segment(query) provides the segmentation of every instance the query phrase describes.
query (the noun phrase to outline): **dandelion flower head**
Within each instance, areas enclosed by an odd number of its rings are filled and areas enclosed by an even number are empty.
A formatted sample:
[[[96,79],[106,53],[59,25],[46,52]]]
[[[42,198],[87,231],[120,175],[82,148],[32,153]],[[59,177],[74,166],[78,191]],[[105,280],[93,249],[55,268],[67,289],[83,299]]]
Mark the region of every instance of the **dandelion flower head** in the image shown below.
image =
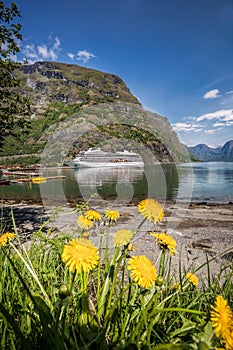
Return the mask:
[[[114,245],[117,247],[118,246],[126,245],[130,242],[133,237],[133,232],[131,230],[125,229],[121,229],[123,230],[118,230],[113,238]]]
[[[8,232],[4,233],[0,236],[0,246],[5,246],[9,241],[13,240],[16,236],[16,234]]]
[[[157,272],[155,267],[150,259],[149,259],[145,256],[134,256],[128,259],[128,268],[131,272],[131,276],[134,281],[144,288],[149,288],[153,286],[157,278]]]
[[[93,225],[93,222],[82,214],[81,214],[78,219],[77,222],[78,226],[83,229],[86,230],[90,229]]]
[[[138,210],[142,215],[142,216],[150,221],[154,220],[155,225],[157,223],[155,222],[161,221],[164,215],[164,211],[162,206],[156,201],[152,199],[144,199],[146,200],[142,200],[138,205]]]
[[[133,243],[129,243],[128,248],[129,251],[135,251],[135,247]]]
[[[188,272],[185,277],[186,277],[187,280],[195,286],[198,286],[199,280],[198,282],[198,277],[194,274],[190,272]]]
[[[155,233],[151,232],[150,234],[155,237],[156,237],[156,244],[159,244],[162,250],[163,249],[168,249],[170,255],[175,254],[176,254],[176,249],[175,251],[176,246],[176,242],[173,237],[165,233]]]
[[[90,234],[88,231],[83,231],[81,237],[84,238],[89,238]]]
[[[172,287],[170,288],[175,289],[179,291],[181,291],[181,287],[180,283],[176,282],[172,285]]]
[[[110,221],[116,221],[119,217],[119,212],[117,210],[113,210],[107,209],[105,212],[105,214],[106,218]]]
[[[215,300],[215,303],[213,308],[211,312],[210,313],[210,317],[211,323],[215,333],[218,338],[222,339],[225,344],[226,349],[233,349],[233,313],[230,307],[225,299],[221,296],[217,296]]]
[[[95,268],[99,261],[99,254],[98,250],[89,239],[82,238],[78,238],[72,240],[64,246],[64,249],[62,255],[62,260],[71,271],[75,270],[79,273],[83,272],[90,272],[94,268]]]
[[[100,213],[94,210],[91,210],[91,209],[87,211],[85,217],[90,220],[93,221],[99,221],[101,220],[101,216]]]

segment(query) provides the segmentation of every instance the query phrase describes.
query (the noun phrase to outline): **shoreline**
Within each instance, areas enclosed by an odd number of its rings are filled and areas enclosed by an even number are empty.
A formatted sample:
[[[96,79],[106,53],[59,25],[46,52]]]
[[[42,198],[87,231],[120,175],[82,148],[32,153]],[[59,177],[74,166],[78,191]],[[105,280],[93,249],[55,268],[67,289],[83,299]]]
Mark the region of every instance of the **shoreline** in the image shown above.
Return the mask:
[[[196,201],[192,200],[187,201],[183,200],[179,200],[178,203],[173,199],[167,199],[166,198],[165,203],[171,204],[175,204],[176,203],[180,205],[208,205],[212,206],[225,205],[233,205],[233,201],[223,201],[225,202],[220,201],[198,200],[200,201],[194,200]],[[38,205],[43,205],[43,200],[40,198],[36,199],[28,198],[10,198],[4,199],[6,198],[1,198],[1,205],[6,205],[4,204],[11,205],[19,205],[23,204]],[[66,205],[67,204],[71,206],[77,204],[81,202],[84,202],[83,197],[76,197],[74,198],[69,198],[68,197]],[[133,198],[131,202],[125,205],[132,206],[136,206],[141,200],[145,199],[144,196],[138,196],[134,198]],[[108,201],[115,201],[115,197],[109,196],[107,197],[103,196],[102,199]],[[56,200],[58,204],[63,204],[64,200],[59,201],[57,198]],[[50,200],[45,198],[45,201]],[[158,198],[157,201],[159,201]]]
[[[164,220],[155,226],[148,223],[141,228],[139,233],[135,236],[134,243],[136,251],[133,253],[139,255],[145,255],[155,262],[160,252],[161,252],[155,243],[155,238],[147,233],[152,230],[158,232],[166,232],[172,236],[176,241],[177,245],[177,254],[172,258],[173,272],[179,275],[179,264],[181,259],[183,268],[198,266],[205,263],[207,258],[211,260],[210,267],[211,275],[215,276],[219,273],[220,266],[229,264],[233,262],[233,203],[175,203],[170,201],[164,206],[165,214]],[[51,207],[51,211],[45,209],[41,204],[37,203],[32,204],[26,201],[19,203],[14,203],[7,201],[1,204],[1,224],[5,231],[10,231],[12,228],[12,220],[11,211],[13,210],[14,217],[19,234],[24,241],[28,241],[33,231],[38,230],[42,224],[48,220],[55,206]],[[120,211],[120,216],[117,222],[112,228],[113,230],[112,235],[119,229],[133,229],[141,219],[140,215],[137,210],[137,205],[133,203],[126,205],[113,205],[112,208]],[[54,229],[58,233],[64,231],[72,236],[74,227],[77,227],[77,212],[76,215],[62,215],[49,223],[48,227]],[[206,277],[208,272],[206,267],[197,273],[199,277]],[[98,231],[89,237],[94,240],[94,244],[98,236]],[[98,206],[93,208],[103,213],[106,208]],[[69,209],[71,214],[73,210],[72,204]]]

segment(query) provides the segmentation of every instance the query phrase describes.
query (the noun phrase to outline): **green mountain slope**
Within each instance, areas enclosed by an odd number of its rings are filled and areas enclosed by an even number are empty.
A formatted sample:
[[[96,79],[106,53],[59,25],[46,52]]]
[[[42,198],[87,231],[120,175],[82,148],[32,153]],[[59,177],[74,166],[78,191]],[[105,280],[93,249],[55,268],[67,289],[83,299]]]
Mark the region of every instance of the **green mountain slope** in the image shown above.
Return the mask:
[[[67,64],[56,62],[37,62],[31,65],[23,65],[17,75],[25,82],[27,95],[32,99],[32,109],[35,115],[37,116],[43,113],[48,105],[53,102],[62,102],[67,105],[78,104],[81,106],[105,102],[123,101],[126,102],[139,103],[135,96],[132,95],[124,82],[118,76],[87,68],[72,64]]]
[[[186,146],[180,143],[176,133],[173,130],[167,118],[145,110],[139,105],[130,103],[116,102],[118,103],[101,104],[87,108],[66,119],[63,123],[58,123],[53,125],[47,130],[46,137],[47,141],[46,146],[43,151],[42,163],[47,164],[51,163],[55,164],[72,158],[82,150],[86,150],[90,147],[97,147],[107,151],[122,151],[126,149],[138,152],[143,155],[145,163],[164,163],[185,162],[190,161],[189,152]]]
[[[101,144],[112,139],[129,140],[136,140],[141,145],[145,145],[156,157],[157,161],[164,162],[184,161],[188,160],[186,147],[180,144],[176,134],[172,130],[168,119],[157,114],[144,111],[136,97],[132,94],[124,82],[118,76],[79,66],[55,62],[48,62],[44,61],[22,66],[16,73],[17,77],[25,84],[21,94],[29,97],[31,101],[31,128],[24,133],[19,133],[17,138],[9,136],[6,140],[0,152],[1,162],[28,163],[39,161],[42,154],[47,146],[49,138],[59,130],[79,130],[81,126],[85,132],[79,133],[72,140],[73,144],[64,152],[66,158],[71,158],[81,150]],[[60,154],[56,162],[61,162]],[[94,124],[95,130],[91,129]],[[147,125],[151,126],[147,130]]]

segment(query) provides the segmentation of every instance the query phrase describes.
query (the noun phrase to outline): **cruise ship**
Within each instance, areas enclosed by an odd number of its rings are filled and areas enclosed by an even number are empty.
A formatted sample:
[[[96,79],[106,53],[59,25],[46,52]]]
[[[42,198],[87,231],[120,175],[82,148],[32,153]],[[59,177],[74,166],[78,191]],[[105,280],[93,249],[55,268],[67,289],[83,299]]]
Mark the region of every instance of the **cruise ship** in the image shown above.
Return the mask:
[[[67,165],[73,168],[89,168],[112,167],[125,167],[129,166],[140,167],[144,167],[144,163],[142,157],[138,154],[127,150],[115,152],[107,152],[100,149],[91,148],[86,151],[82,151],[78,154],[74,160],[65,162],[64,165]]]

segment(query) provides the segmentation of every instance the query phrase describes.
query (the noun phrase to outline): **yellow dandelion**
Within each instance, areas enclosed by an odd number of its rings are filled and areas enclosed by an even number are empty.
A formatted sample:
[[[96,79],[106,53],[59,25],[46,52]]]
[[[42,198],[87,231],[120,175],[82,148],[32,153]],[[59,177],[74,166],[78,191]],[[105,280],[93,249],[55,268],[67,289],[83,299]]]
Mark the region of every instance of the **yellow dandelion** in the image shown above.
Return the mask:
[[[65,245],[62,255],[62,261],[65,262],[67,267],[72,271],[76,270],[78,273],[85,272],[89,272],[98,264],[99,260],[99,255],[98,250],[93,244],[90,240],[83,238],[78,238],[70,241],[69,244]]]
[[[190,272],[188,272],[185,277],[186,277],[187,280],[195,286],[198,286],[199,280],[198,282],[198,277],[194,274]]]
[[[180,283],[176,282],[172,285],[171,289],[172,287],[172,289],[176,289],[180,291],[181,291],[181,287]]]
[[[5,246],[9,241],[13,240],[16,236],[16,234],[8,232],[4,233],[0,236],[0,246]]]
[[[89,238],[90,234],[88,231],[84,231],[83,233],[82,231],[82,237],[85,238]]]
[[[123,229],[122,230],[118,230],[113,238],[114,245],[117,247],[118,246],[127,245],[133,237],[133,232],[131,230]]]
[[[149,288],[153,286],[157,278],[157,274],[156,269],[151,260],[150,260],[145,256],[135,256],[128,259],[128,268],[131,272],[131,276],[134,281],[144,288]]]
[[[142,215],[142,216],[150,221],[154,220],[155,225],[157,223],[155,222],[161,221],[164,215],[164,211],[162,206],[156,201],[152,199],[144,199],[146,200],[142,200],[138,205],[138,210]]]
[[[129,251],[135,251],[135,247],[133,243],[129,243],[128,248]]]
[[[90,220],[95,221],[99,221],[101,220],[101,216],[100,213],[94,210],[89,210],[87,211],[85,216]]]
[[[175,251],[176,246],[176,242],[173,237],[165,233],[155,233],[151,232],[150,234],[155,237],[156,237],[156,244],[159,244],[161,249],[165,249],[169,250],[169,254],[172,255],[172,254],[176,254],[176,249]]]
[[[105,214],[106,218],[110,221],[116,221],[119,217],[119,212],[117,210],[113,210],[107,209],[105,212]]]
[[[84,216],[85,215],[80,215],[77,222],[78,226],[83,229],[86,230],[90,229],[93,225],[93,222],[89,219]]]
[[[217,296],[215,301],[215,305],[210,313],[210,318],[212,326],[217,337],[223,340],[224,344],[225,342],[226,349],[233,349],[233,312],[225,299],[221,296]]]

